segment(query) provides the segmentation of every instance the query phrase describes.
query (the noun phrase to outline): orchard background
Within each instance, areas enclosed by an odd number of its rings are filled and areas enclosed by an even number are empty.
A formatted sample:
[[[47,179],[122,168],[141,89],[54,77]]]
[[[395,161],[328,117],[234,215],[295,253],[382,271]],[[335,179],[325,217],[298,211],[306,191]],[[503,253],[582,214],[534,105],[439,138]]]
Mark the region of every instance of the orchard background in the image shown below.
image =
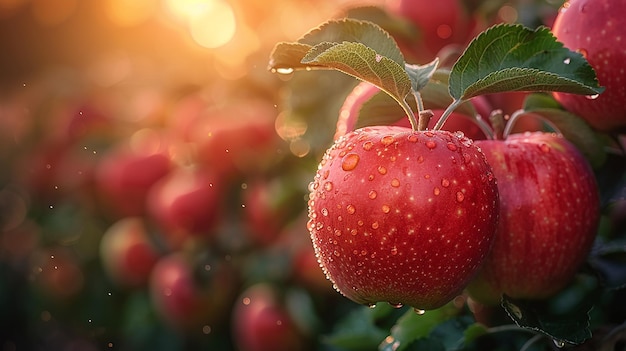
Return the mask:
[[[0,147],[0,346],[2,350],[291,350],[547,350],[564,347],[580,350],[622,350],[626,348],[626,193],[625,137],[618,131],[596,133],[603,143],[600,153],[588,153],[600,188],[601,218],[595,246],[577,278],[555,296],[541,301],[515,301],[515,305],[488,307],[474,304],[463,294],[444,307],[419,315],[410,308],[378,303],[373,309],[353,303],[334,290],[318,265],[307,228],[308,185],[324,152],[332,143],[342,104],[358,81],[335,71],[276,74],[267,69],[271,50],[278,41],[294,41],[329,18],[351,17],[375,22],[395,37],[408,63],[426,64],[436,57],[449,68],[474,36],[495,23],[520,23],[531,28],[552,24],[563,1],[437,1],[426,20],[394,12],[392,2],[198,0],[182,1],[157,0],[81,2],[77,0],[0,0]],[[489,105],[510,114],[524,106],[528,93],[488,95]]]

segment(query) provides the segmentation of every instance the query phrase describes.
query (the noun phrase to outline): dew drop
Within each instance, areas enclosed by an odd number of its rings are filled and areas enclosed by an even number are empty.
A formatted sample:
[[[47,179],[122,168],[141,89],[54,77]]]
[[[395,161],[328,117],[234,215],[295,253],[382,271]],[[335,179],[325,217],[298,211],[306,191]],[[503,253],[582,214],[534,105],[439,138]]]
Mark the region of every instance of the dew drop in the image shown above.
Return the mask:
[[[379,227],[379,222],[375,221],[377,222],[373,222],[371,226],[372,229],[378,229]]]
[[[349,214],[354,214],[356,210],[355,206],[350,204],[350,205],[347,206],[346,209]]]
[[[459,202],[463,202],[464,200],[464,194],[460,191],[456,193],[456,200]]]
[[[443,178],[441,181],[441,185],[445,188],[449,187],[450,183],[450,182],[447,178]]]
[[[546,153],[550,152],[550,148],[551,149],[549,145],[545,143],[542,143],[539,145],[538,146],[542,152]]]
[[[387,135],[381,138],[381,142],[384,146],[388,146],[392,144],[395,140],[395,138],[391,135]]]
[[[408,137],[408,141],[414,143],[418,142],[419,138],[416,134],[410,134]]]
[[[324,184],[324,189],[327,191],[331,191],[333,188],[333,183],[329,181]]]
[[[289,67],[285,68],[278,68],[274,70],[276,73],[283,74],[285,75],[290,74],[294,72],[294,69]]]
[[[337,257],[341,256],[340,255],[340,252],[337,250],[336,250],[332,253]]]
[[[440,189],[437,187],[435,187],[433,191],[434,195],[436,196],[440,195]]]
[[[399,187],[400,185],[400,181],[396,178],[394,178],[391,182],[392,187]]]
[[[398,248],[395,246],[394,245],[391,249],[391,255],[394,256],[398,254]]]
[[[398,309],[403,307],[403,304],[398,302],[388,302],[389,305],[394,308]]]
[[[378,170],[378,171],[381,175],[385,175],[387,173],[387,169],[383,166],[379,166],[377,170]]]
[[[423,163],[424,161],[424,160],[423,156],[419,155],[421,156],[418,156],[417,161],[417,163]]]
[[[585,49],[583,48],[579,48],[581,49],[577,49],[576,52],[577,52],[583,56],[585,58],[587,58],[588,54],[588,51]]]
[[[328,213],[329,213],[327,208],[323,208],[321,211],[322,215],[326,217],[327,215],[328,217]]]
[[[416,308],[414,308],[414,312],[418,315],[424,315],[426,311],[422,309]]]
[[[371,190],[368,194],[368,197],[371,199],[375,199],[377,196],[377,192],[375,190]]]
[[[564,59],[563,63],[567,65],[570,64],[571,60],[569,57],[565,59]]]
[[[367,305],[370,309],[374,309],[376,307],[376,303],[368,303]]]
[[[360,158],[357,154],[351,153],[347,155],[342,159],[342,169],[345,171],[350,171],[354,170],[357,166],[359,162]]]
[[[370,141],[365,141],[367,142],[364,142],[362,146],[364,150],[368,151],[371,150],[374,144],[374,143]]]
[[[376,62],[380,62],[382,59],[382,55],[378,54],[376,54],[375,58]]]
[[[388,205],[383,205],[382,208],[382,212],[386,214],[390,212],[390,206]]]
[[[595,94],[593,95],[589,95],[585,96],[586,98],[590,100],[594,100],[598,98],[599,96],[599,94]]]
[[[436,148],[437,145],[435,141],[430,140],[425,143],[425,144],[427,148],[432,149]]]
[[[456,145],[452,143],[448,143],[447,146],[447,148],[451,151],[455,151],[457,150],[457,146]]]

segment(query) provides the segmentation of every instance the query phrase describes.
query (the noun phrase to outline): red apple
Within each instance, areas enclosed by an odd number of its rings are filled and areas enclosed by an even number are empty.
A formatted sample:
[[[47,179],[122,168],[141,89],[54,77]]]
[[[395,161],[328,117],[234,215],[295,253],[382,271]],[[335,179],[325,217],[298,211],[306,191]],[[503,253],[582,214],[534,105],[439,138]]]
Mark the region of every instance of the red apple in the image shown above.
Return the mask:
[[[108,151],[96,167],[95,179],[98,195],[104,209],[116,218],[122,218],[128,216],[139,216],[145,214],[147,193],[154,184],[169,173],[172,166],[170,158],[164,151],[136,150],[124,146]]]
[[[241,294],[234,307],[232,321],[233,325],[232,330],[234,341],[239,350],[254,351],[289,351],[306,349],[305,340],[289,313],[279,299],[277,291],[271,286],[265,283],[259,283],[248,288]]]
[[[173,253],[160,259],[152,271],[149,289],[152,302],[159,317],[168,325],[176,330],[183,332],[201,333],[204,326],[213,327],[222,322],[230,310],[236,291],[238,279],[232,267],[224,261],[218,261],[213,258],[197,260],[181,253]]]
[[[189,140],[197,146],[197,163],[206,167],[228,178],[261,173],[274,164],[280,147],[279,143],[280,139],[275,131],[275,119],[278,114],[274,105],[268,101],[260,100],[233,101],[224,106],[215,106],[199,116],[189,133]]]
[[[208,238],[212,237],[215,226],[219,218],[219,212],[221,208],[222,195],[225,191],[222,187],[222,183],[218,177],[205,169],[194,167],[180,167],[172,170],[169,174],[159,181],[152,187],[147,195],[148,214],[153,221],[158,224],[163,233],[165,241],[174,249],[180,248],[188,238]]]
[[[339,292],[357,303],[369,305],[381,301],[412,306],[417,309],[433,309],[441,306],[455,297],[473,277],[483,262],[491,246],[498,218],[498,194],[495,180],[483,154],[470,140],[460,134],[445,131],[421,132],[398,126],[381,126],[358,129],[337,140],[323,157],[314,180],[310,185],[309,218],[308,226],[316,253],[324,270]]]
[[[600,85],[607,89],[599,96],[585,96],[556,92],[553,97],[566,109],[584,118],[593,127],[602,131],[609,131],[626,127],[626,88],[623,83],[626,79],[626,70],[623,65],[626,60],[626,52],[623,41],[626,35],[626,2],[619,0],[570,0],[565,3],[558,14],[552,30],[557,39],[563,43],[565,47],[579,52],[585,57],[596,72]]]
[[[118,220],[114,223],[106,230],[101,239],[99,248],[101,260],[106,273],[118,286],[131,288],[142,287],[146,285],[152,269],[158,260],[161,254],[150,238],[145,224],[143,218],[139,217],[129,217]]]
[[[477,280],[472,283],[469,290],[475,299],[482,302],[499,302],[501,293],[515,298],[540,299],[553,295],[569,283],[586,258],[595,237],[599,219],[599,194],[592,169],[579,151],[563,137],[548,133],[537,132],[511,135],[505,140],[488,140],[475,142],[485,154],[497,179],[500,196],[500,219],[494,246]]]

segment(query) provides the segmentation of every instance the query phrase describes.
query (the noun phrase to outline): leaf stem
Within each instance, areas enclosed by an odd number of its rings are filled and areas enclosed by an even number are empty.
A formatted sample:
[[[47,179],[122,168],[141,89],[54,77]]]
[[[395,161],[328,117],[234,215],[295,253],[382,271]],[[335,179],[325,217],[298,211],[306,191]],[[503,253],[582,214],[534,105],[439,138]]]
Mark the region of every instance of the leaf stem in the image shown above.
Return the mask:
[[[406,99],[398,99],[397,102],[399,103],[409,119],[411,126],[412,130],[417,131],[419,130],[419,126],[417,118],[415,114],[412,110]],[[419,110],[419,106],[418,104],[418,108]]]
[[[433,126],[433,130],[440,130],[443,126],[445,122],[447,119],[451,114],[464,100],[460,99],[455,99],[446,109],[441,116],[434,127]]]
[[[520,118],[525,115],[528,111],[523,109],[519,109],[512,113],[509,119],[506,124],[505,128],[502,134],[503,139],[505,139],[510,135],[513,128]],[[562,135],[561,131],[556,125],[546,118],[541,118],[541,120],[551,128],[554,132]]]

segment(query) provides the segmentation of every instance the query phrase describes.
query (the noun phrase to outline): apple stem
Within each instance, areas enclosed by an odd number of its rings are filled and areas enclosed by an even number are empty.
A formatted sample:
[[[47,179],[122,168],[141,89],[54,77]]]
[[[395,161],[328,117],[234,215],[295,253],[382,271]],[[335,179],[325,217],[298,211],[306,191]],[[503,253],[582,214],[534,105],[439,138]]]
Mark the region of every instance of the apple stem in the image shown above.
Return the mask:
[[[446,109],[438,120],[436,124],[433,128],[433,130],[440,130],[443,126],[447,119],[451,114],[464,100],[459,99],[455,99]]]
[[[427,109],[429,110],[423,110],[419,112],[418,123],[418,131],[422,131],[426,130],[431,119],[434,115],[432,111],[433,110]]]
[[[493,132],[493,140],[504,140],[509,135],[504,133],[505,130],[508,126],[505,119],[502,109],[497,109],[492,111],[489,117],[492,126]]]

